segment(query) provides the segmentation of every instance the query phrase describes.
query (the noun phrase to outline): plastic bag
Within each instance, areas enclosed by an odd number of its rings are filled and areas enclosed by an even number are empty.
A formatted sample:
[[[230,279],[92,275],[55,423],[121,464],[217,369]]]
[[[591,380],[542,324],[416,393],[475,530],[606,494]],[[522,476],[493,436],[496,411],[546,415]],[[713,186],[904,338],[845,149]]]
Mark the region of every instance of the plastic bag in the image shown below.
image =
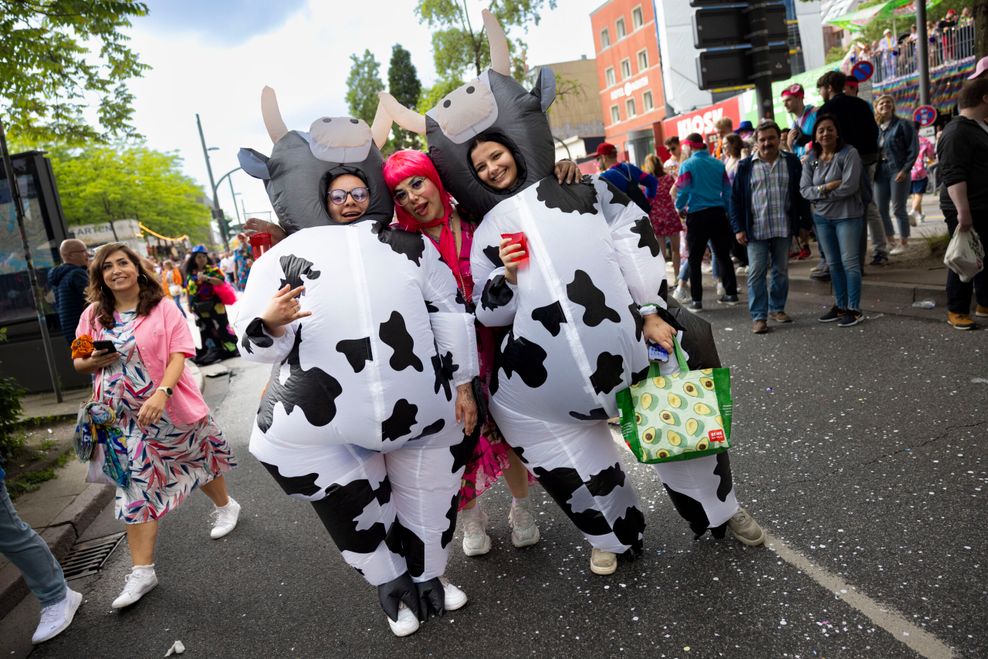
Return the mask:
[[[985,254],[983,245],[976,231],[973,228],[967,231],[956,230],[948,245],[944,258],[944,264],[951,270],[956,273],[962,282],[967,282],[983,270]]]

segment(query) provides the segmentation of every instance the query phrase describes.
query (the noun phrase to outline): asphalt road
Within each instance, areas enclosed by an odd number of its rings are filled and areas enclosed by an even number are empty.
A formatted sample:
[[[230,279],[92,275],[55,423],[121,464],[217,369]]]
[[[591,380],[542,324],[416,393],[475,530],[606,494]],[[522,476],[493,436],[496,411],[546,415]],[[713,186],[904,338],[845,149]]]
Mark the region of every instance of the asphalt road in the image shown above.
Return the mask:
[[[723,361],[732,368],[735,382],[734,482],[743,505],[772,533],[773,547],[748,548],[733,540],[694,539],[650,469],[625,460],[647,509],[646,554],[611,577],[595,577],[588,570],[589,548],[552,502],[535,488],[543,541],[523,551],[512,548],[506,519],[510,498],[502,485],[484,497],[495,547],[486,558],[464,558],[455,539],[448,574],[471,598],[469,605],[401,640],[391,635],[372,589],[344,563],[308,505],[287,499],[246,449],[247,435],[267,369],[232,360],[232,376],[209,380],[206,396],[242,464],[230,477],[232,492],[244,507],[239,528],[222,541],[208,539],[209,500],[198,494],[163,522],[157,557],[159,587],[124,613],[110,610],[130,563],[122,545],[99,576],[74,582],[86,595],[74,625],[61,636],[31,652],[30,657],[160,657],[180,638],[191,657],[472,656],[835,657],[987,656],[988,641],[983,620],[988,600],[984,442],[988,432],[988,336],[985,332],[956,332],[941,321],[873,314],[859,327],[843,329],[813,321],[823,310],[819,299],[796,297],[788,309],[797,322],[754,337],[745,310],[721,308],[704,312],[715,326]],[[37,606],[30,598],[0,625],[2,656],[25,656]],[[90,531],[89,536],[121,530],[106,515]]]

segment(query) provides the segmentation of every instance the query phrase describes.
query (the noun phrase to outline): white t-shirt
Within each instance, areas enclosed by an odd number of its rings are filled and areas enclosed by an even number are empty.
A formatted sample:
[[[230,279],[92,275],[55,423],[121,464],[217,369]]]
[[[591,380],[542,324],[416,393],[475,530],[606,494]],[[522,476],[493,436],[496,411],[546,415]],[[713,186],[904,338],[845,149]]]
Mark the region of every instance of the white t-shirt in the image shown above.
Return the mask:
[[[228,256],[221,259],[219,264],[221,270],[225,273],[234,273],[235,269],[233,259]]]

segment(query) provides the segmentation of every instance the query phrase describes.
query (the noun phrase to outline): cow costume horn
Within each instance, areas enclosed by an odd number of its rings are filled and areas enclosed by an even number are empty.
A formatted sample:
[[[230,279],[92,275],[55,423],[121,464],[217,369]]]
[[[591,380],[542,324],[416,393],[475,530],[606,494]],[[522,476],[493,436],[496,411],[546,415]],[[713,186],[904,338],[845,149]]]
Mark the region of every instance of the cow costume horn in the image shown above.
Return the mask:
[[[263,120],[268,133],[273,143],[277,143],[288,131],[287,127],[282,117],[274,90],[270,86],[265,86],[262,91],[261,98],[261,107]]]

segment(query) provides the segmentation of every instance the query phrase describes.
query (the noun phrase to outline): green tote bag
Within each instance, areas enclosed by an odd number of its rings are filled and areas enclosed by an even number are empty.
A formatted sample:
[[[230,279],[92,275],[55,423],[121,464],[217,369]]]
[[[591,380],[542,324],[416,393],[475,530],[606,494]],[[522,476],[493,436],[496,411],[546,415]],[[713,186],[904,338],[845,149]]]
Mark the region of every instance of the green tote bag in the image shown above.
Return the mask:
[[[632,452],[641,463],[654,463],[684,460],[720,453],[730,448],[731,423],[733,408],[729,368],[715,368],[690,371],[677,338],[675,342],[675,354],[680,370],[664,376],[660,374],[659,364],[652,362],[647,379],[617,393],[623,436]]]

